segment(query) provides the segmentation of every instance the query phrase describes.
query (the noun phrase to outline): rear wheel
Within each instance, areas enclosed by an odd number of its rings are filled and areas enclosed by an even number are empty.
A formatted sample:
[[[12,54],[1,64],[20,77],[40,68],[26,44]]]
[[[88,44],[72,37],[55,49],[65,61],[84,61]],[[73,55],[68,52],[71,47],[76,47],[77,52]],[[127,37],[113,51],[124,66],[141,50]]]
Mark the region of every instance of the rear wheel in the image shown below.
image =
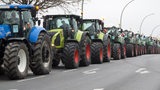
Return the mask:
[[[79,53],[79,45],[77,43],[73,42],[70,42],[66,44],[63,51],[62,56],[62,61],[64,62],[65,66],[65,68],[69,69],[73,69],[79,67],[80,56]]]
[[[106,62],[110,62],[111,56],[111,45],[109,37],[107,40],[107,46],[104,46],[104,57],[103,61]]]
[[[138,54],[138,45],[136,43],[134,46],[134,56],[137,56]]]
[[[82,37],[81,46],[81,57],[80,66],[86,66],[90,65],[91,61],[91,51],[90,47],[91,41],[89,37],[85,35],[85,36]]]
[[[40,33],[40,34],[37,41],[34,45],[34,53],[33,51],[34,56],[32,60],[30,60],[30,67],[34,74],[36,75],[40,75],[49,74],[52,68],[52,64],[51,51],[50,40],[49,36],[45,33],[41,32],[43,33]]]
[[[153,51],[152,46],[148,46],[147,52],[148,54],[152,54]]]
[[[91,51],[92,55],[91,53],[91,60],[93,61],[90,61],[94,64],[99,64],[103,63],[103,46],[101,42],[94,42],[91,46]]]
[[[18,42],[13,42],[11,43],[10,43],[6,46],[4,54],[4,65],[5,71],[7,75],[10,79],[21,79],[26,77],[27,75],[28,70],[28,66],[29,56],[28,49],[24,43]]]
[[[133,57],[134,55],[134,48],[132,44],[127,44],[127,50],[126,48],[127,52],[127,57]]]
[[[114,60],[118,60],[121,59],[121,49],[120,44],[116,43],[118,44],[114,44],[113,47],[113,58]]]
[[[121,46],[121,58],[124,59],[126,58],[126,44],[125,44]]]

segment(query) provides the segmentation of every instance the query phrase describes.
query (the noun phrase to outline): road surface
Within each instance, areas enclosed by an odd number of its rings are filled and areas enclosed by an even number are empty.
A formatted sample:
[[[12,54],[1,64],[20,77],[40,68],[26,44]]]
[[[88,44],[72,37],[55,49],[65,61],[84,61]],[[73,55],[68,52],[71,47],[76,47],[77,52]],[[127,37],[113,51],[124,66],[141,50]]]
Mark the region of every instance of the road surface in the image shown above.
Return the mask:
[[[88,67],[81,67],[77,69],[68,70],[61,66],[52,70],[52,72],[48,75],[39,76],[35,76],[31,73],[30,72],[26,79],[18,80],[8,80],[8,79],[5,75],[1,75],[0,78],[0,90],[160,90],[160,55],[156,54],[154,55],[146,55],[130,58],[119,60],[113,60],[109,63],[97,64],[93,64]]]

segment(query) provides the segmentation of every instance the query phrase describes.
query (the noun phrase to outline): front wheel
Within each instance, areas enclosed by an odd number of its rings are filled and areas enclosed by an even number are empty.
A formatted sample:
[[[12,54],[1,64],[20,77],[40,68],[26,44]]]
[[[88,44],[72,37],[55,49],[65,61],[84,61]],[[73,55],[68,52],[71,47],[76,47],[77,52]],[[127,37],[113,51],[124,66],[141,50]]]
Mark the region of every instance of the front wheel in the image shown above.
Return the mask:
[[[109,37],[107,40],[107,46],[104,46],[104,57],[103,61],[106,62],[110,62],[111,56],[111,43]]]
[[[90,47],[91,41],[89,37],[85,35],[85,36],[82,37],[82,40],[80,46],[81,44],[81,57],[80,66],[89,66],[91,62],[91,51]]]
[[[120,44],[116,43],[118,44],[114,44],[113,49],[113,58],[114,60],[118,60],[121,59],[121,49]]]
[[[62,61],[64,62],[65,68],[70,69],[78,68],[79,66],[80,57],[79,53],[80,49],[79,51],[79,45],[77,43],[73,42],[70,42],[66,44],[63,50],[62,57]]]
[[[32,60],[30,60],[30,67],[34,74],[36,75],[40,75],[49,74],[52,68],[52,61],[51,54],[52,56],[51,51],[50,39],[49,36],[47,34],[42,32],[41,34],[40,32],[40,34],[37,41],[34,45],[34,50],[33,50],[34,52],[33,53],[34,55]]]
[[[26,77],[27,75],[28,70],[28,66],[29,56],[28,49],[24,43],[18,42],[14,42],[10,43],[6,46],[4,54],[4,59],[3,57],[4,63],[4,65],[5,71],[7,75],[10,79],[21,79]]]
[[[91,60],[93,61],[90,61],[94,64],[99,64],[103,63],[103,46],[101,42],[94,42],[91,46],[91,51],[92,55],[91,53]]]

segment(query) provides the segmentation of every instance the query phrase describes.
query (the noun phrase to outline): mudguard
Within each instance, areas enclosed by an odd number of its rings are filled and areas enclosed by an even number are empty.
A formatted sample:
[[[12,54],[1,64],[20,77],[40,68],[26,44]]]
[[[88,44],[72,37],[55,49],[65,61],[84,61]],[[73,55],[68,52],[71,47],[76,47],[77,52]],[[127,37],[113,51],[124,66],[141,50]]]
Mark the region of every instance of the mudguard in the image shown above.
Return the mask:
[[[78,32],[76,32],[75,36],[74,36],[77,41],[80,42],[82,37],[83,33],[82,31],[78,30]]]
[[[39,34],[41,34],[39,33],[43,31],[46,32],[46,31],[43,27],[35,26],[37,27],[33,27],[29,33],[29,34],[28,38],[31,43],[33,43],[37,42]]]
[[[101,32],[98,34],[98,39],[101,39],[103,42],[104,36],[105,34]]]
[[[50,42],[54,45],[56,46],[54,47],[59,48],[63,48],[64,46],[64,40],[63,29],[54,29],[47,32],[51,33],[49,32],[55,32],[55,33],[52,37],[51,35],[52,39],[51,41],[53,42]],[[59,34],[60,40],[60,44],[61,45],[57,46],[55,44],[55,41],[58,36]]]

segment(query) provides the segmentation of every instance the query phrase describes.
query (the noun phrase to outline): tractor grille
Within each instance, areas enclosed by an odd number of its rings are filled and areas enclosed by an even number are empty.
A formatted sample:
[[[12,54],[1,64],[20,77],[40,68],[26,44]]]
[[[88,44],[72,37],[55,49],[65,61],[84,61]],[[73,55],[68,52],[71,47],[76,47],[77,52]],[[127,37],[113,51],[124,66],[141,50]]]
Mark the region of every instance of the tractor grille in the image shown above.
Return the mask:
[[[60,34],[58,34],[55,40],[55,44],[56,46],[60,46]]]

